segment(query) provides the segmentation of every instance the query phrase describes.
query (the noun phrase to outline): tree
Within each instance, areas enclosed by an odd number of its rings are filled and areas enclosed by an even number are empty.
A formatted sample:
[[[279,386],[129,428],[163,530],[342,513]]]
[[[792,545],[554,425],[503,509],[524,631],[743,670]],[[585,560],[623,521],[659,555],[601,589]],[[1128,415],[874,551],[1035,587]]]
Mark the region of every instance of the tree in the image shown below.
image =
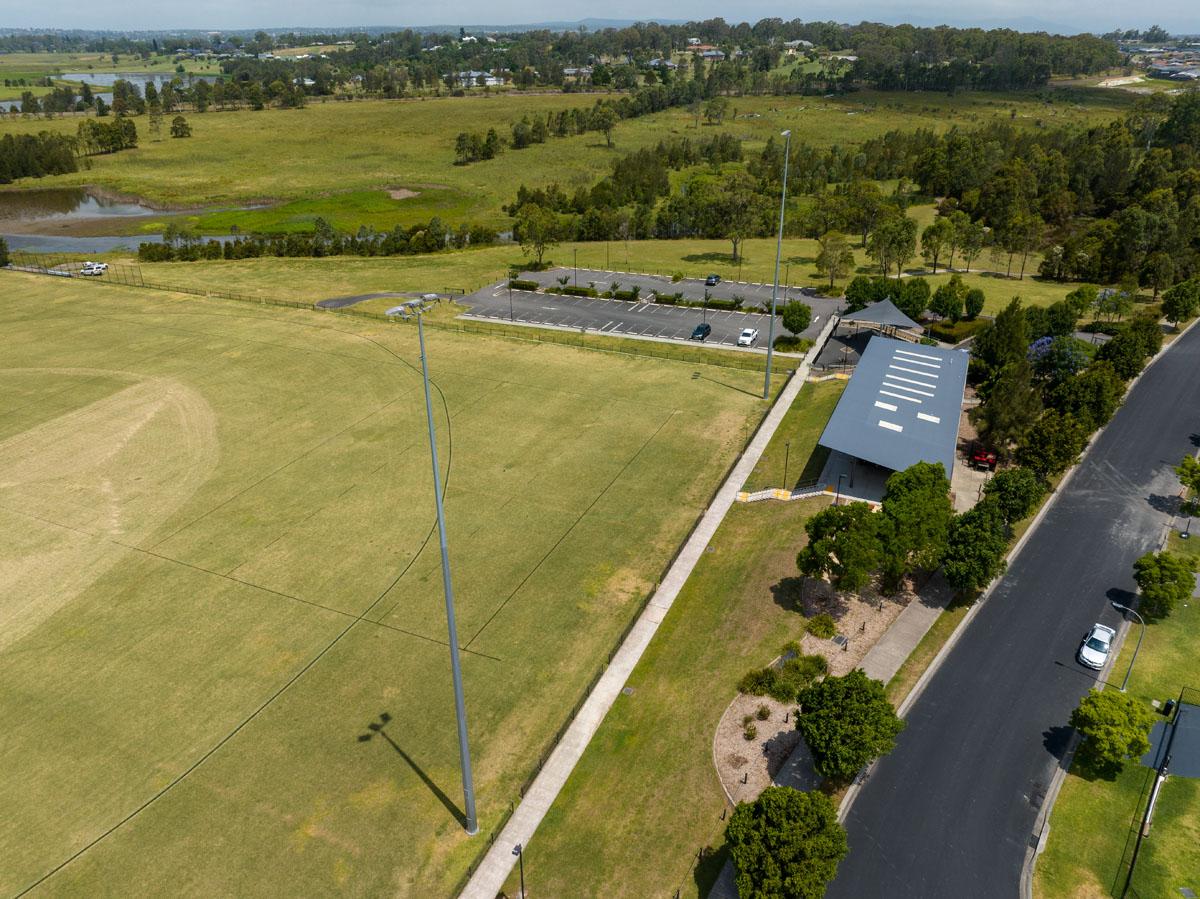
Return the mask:
[[[746,238],[762,233],[766,227],[770,211],[767,199],[757,191],[757,185],[753,178],[744,171],[735,171],[726,175],[701,200],[708,233],[719,234],[731,242],[734,262],[739,260],[742,243]]]
[[[1018,464],[1031,469],[1040,476],[1047,479],[1064,471],[1076,462],[1087,443],[1090,431],[1072,415],[1060,413],[1056,410],[1047,410],[1030,430],[1027,439],[1017,450],[1016,457]]]
[[[612,135],[618,116],[611,106],[606,104],[597,106],[592,114],[592,127],[604,134],[608,148],[613,147]]]
[[[802,792],[789,787],[772,786],[765,789],[753,803],[739,803],[732,815],[725,835],[735,869],[738,894],[743,899],[821,899],[848,849],[845,832],[837,819],[837,809],[826,795],[818,791]]]
[[[997,472],[984,486],[984,496],[999,509],[1005,521],[1010,525],[1027,517],[1045,494],[1047,484],[1031,469],[1016,467]]]
[[[812,311],[808,305],[798,301],[791,301],[783,306],[781,318],[783,326],[794,335],[798,335],[811,325]]]
[[[817,513],[804,525],[809,541],[797,556],[798,569],[807,576],[816,577],[828,575],[837,589],[849,592],[856,592],[864,588],[880,565],[882,558],[882,548],[879,536],[879,518],[866,502],[855,502],[842,506],[832,506]]]
[[[1110,363],[1115,372],[1124,380],[1129,380],[1137,376],[1145,366],[1146,349],[1142,337],[1132,331],[1129,326],[1119,332],[1100,348],[1096,358]]]
[[[1003,571],[1005,552],[1007,548],[1007,531],[1004,515],[998,503],[983,501],[952,520],[943,561],[943,572],[947,582],[961,593],[967,594],[981,590]]]
[[[8,244],[4,238],[0,236],[0,268],[5,267],[11,264],[11,261]]]
[[[845,297],[847,301],[847,311],[852,312],[861,310],[876,300],[871,278],[864,275],[858,275],[850,282],[845,291]]]
[[[901,282],[895,300],[895,304],[905,315],[914,320],[919,320],[923,315],[930,301],[931,293],[928,280],[922,277],[912,277]]]
[[[903,268],[915,253],[917,238],[917,223],[898,210],[893,209],[881,216],[869,238],[868,249],[872,256],[880,264],[880,273],[886,276],[894,265],[899,278],[903,273]]]
[[[871,679],[859,668],[842,677],[831,676],[800,691],[798,698],[800,709],[797,725],[813,757],[816,772],[837,783],[849,782],[867,764],[894,748],[895,737],[906,727],[886,697],[883,682]]]
[[[1121,403],[1125,390],[1125,383],[1117,374],[1112,365],[1106,361],[1100,360],[1093,363],[1076,376],[1063,379],[1049,392],[1048,400],[1051,405],[1063,413],[1072,415],[1089,430],[1095,430],[1107,423]]]
[[[1176,604],[1188,600],[1195,588],[1193,561],[1182,555],[1164,551],[1158,553],[1148,552],[1137,560],[1134,565],[1135,580],[1139,588],[1141,599],[1139,609],[1147,618],[1165,618],[1172,612]]]
[[[1194,494],[1200,492],[1200,461],[1188,454],[1175,469],[1178,477],[1182,485]],[[0,245],[0,264],[4,264],[3,261],[6,257],[6,247]]]
[[[1034,383],[1032,366],[1026,358],[1004,366],[999,377],[989,390],[985,402],[972,411],[971,417],[984,441],[1002,458],[1009,458],[1017,445],[1021,445],[1043,409],[1040,394]]]
[[[984,292],[978,288],[972,288],[967,293],[965,299],[965,315],[968,320],[974,320],[983,310],[986,298]]]
[[[709,99],[705,107],[705,116],[709,123],[715,125],[720,125],[729,108],[729,100],[725,97],[721,95],[717,95]]]
[[[840,233],[829,233],[819,240],[820,250],[815,261],[817,270],[820,274],[829,278],[829,286],[832,291],[836,280],[844,277],[853,271],[855,260],[853,252],[846,240]]]
[[[1200,279],[1193,278],[1176,284],[1164,292],[1162,304],[1163,315],[1174,323],[1177,330],[1180,322],[1195,316],[1200,309]]]
[[[1175,265],[1170,255],[1162,251],[1157,251],[1148,256],[1142,267],[1142,276],[1144,281],[1153,288],[1153,298],[1157,300],[1160,290],[1164,290],[1170,286],[1174,278],[1175,272]]]
[[[559,222],[553,211],[533,203],[526,203],[518,211],[514,225],[514,233],[524,253],[535,257],[538,269],[543,268],[543,261],[546,251],[556,246],[559,238]]]
[[[981,329],[976,336],[972,349],[973,358],[979,360],[990,377],[996,377],[1007,366],[1026,358],[1029,342],[1024,312],[1019,298],[1014,297],[1007,307],[998,314],[992,324]]]
[[[921,232],[921,247],[924,258],[931,264],[932,272],[936,275],[938,260],[944,252],[948,252],[955,239],[955,228],[951,221],[944,217],[938,217]]]
[[[170,133],[172,138],[189,138],[192,134],[190,126],[187,121],[183,116],[179,115],[174,117],[171,124]]]
[[[930,310],[944,318],[954,322],[958,321],[962,315],[965,299],[968,291],[958,274],[953,274],[947,282],[941,284],[934,293],[929,305]]]
[[[892,523],[883,550],[885,557],[883,565],[885,582],[893,589],[898,588],[903,577],[918,569],[933,570],[939,565],[946,546],[949,526],[953,513],[950,497],[950,484],[940,463],[919,462],[904,470],[893,473],[887,480],[880,513]]]
[[[982,250],[986,237],[986,231],[982,223],[974,222],[968,218],[964,221],[960,219],[956,224],[956,242],[960,253],[965,261],[965,272],[970,272],[972,262]]]
[[[1094,773],[1110,778],[1115,777],[1122,769],[1127,758],[1139,758],[1150,750],[1149,732],[1153,723],[1153,714],[1143,701],[1132,695],[1111,689],[1102,691],[1093,689],[1081,700],[1079,706],[1071,713],[1070,724],[1080,733],[1082,740],[1077,755],[1080,761]]]

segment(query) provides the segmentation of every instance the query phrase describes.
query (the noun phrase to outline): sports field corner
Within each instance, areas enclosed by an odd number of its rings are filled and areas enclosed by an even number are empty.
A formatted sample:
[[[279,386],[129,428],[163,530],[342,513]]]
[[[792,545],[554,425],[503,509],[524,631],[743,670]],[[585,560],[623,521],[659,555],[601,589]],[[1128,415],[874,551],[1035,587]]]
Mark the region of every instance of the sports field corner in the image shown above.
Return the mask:
[[[2,273],[0,319],[8,339],[0,373],[0,518],[8,539],[0,551],[0,677],[10,698],[0,710],[4,741],[0,779],[0,891],[61,894],[189,892],[295,894],[299,891],[420,896],[448,894],[481,848],[459,825],[461,801],[442,599],[415,331],[412,326]],[[721,369],[720,378],[693,378],[690,364],[433,330],[429,342],[482,834],[490,833],[625,628],[766,406],[756,396],[762,373]],[[363,738],[385,712],[383,737]]]

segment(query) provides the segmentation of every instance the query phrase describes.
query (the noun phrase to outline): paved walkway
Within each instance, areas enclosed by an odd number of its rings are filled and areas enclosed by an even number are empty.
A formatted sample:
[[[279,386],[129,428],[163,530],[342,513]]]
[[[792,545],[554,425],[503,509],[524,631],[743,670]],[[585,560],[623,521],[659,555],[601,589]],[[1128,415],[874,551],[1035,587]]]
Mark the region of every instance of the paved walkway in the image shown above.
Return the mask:
[[[641,615],[500,834],[461,893],[461,899],[495,899],[517,860],[511,852],[516,843],[527,844],[546,815],[670,608],[765,449],[807,378],[812,358],[825,341],[837,318],[831,318],[814,346],[780,394],[752,440],[712,502]]]
[[[910,602],[879,640],[864,656],[859,666],[868,676],[887,684],[907,659],[951,600],[953,593],[939,573],[929,580],[918,596]]]

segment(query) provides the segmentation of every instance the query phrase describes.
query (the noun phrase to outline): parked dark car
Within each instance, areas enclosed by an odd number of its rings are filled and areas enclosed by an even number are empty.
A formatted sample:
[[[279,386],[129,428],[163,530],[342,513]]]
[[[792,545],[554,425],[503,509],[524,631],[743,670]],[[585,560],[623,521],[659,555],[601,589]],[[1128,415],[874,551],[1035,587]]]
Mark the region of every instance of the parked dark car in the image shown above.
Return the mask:
[[[706,286],[715,286],[721,281],[720,276],[715,274],[711,274],[707,277],[705,282]]]
[[[711,334],[712,328],[710,324],[706,323],[703,323],[696,326],[689,339],[693,340],[704,341]]]

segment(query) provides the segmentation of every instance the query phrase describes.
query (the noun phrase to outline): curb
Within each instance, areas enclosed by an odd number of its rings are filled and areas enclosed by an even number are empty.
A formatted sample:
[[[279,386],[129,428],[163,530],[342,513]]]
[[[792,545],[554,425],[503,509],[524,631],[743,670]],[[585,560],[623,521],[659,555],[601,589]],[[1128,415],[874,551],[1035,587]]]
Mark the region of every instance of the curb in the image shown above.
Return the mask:
[[[989,584],[948,638],[934,658],[897,709],[897,716],[904,718],[948,656],[978,612],[989,598],[998,582],[1005,576],[1003,572]],[[1096,442],[1107,428],[1107,424],[1093,433],[1075,465],[1068,470],[1056,489],[1038,511],[1029,527],[1005,557],[1006,570],[1035,532],[1058,498],[1065,490]],[[1164,345],[1129,384],[1122,398],[1122,404],[1146,372],[1156,362],[1200,321],[1198,316],[1176,335],[1170,343]],[[865,774],[849,787],[838,809],[838,821],[844,823],[853,803],[876,763],[874,761],[866,770]],[[1066,773],[1065,768],[1060,779],[1056,774],[1057,784],[1052,784],[1043,803],[1045,821],[1048,822],[1058,790]],[[1026,857],[1021,876],[1023,888],[1027,879],[1031,890],[1036,852]],[[1068,764],[1074,747],[1070,746],[1063,761]],[[1125,622],[1120,637],[1122,642],[1130,624]],[[1023,899],[1030,899],[1032,893],[1023,893]]]

